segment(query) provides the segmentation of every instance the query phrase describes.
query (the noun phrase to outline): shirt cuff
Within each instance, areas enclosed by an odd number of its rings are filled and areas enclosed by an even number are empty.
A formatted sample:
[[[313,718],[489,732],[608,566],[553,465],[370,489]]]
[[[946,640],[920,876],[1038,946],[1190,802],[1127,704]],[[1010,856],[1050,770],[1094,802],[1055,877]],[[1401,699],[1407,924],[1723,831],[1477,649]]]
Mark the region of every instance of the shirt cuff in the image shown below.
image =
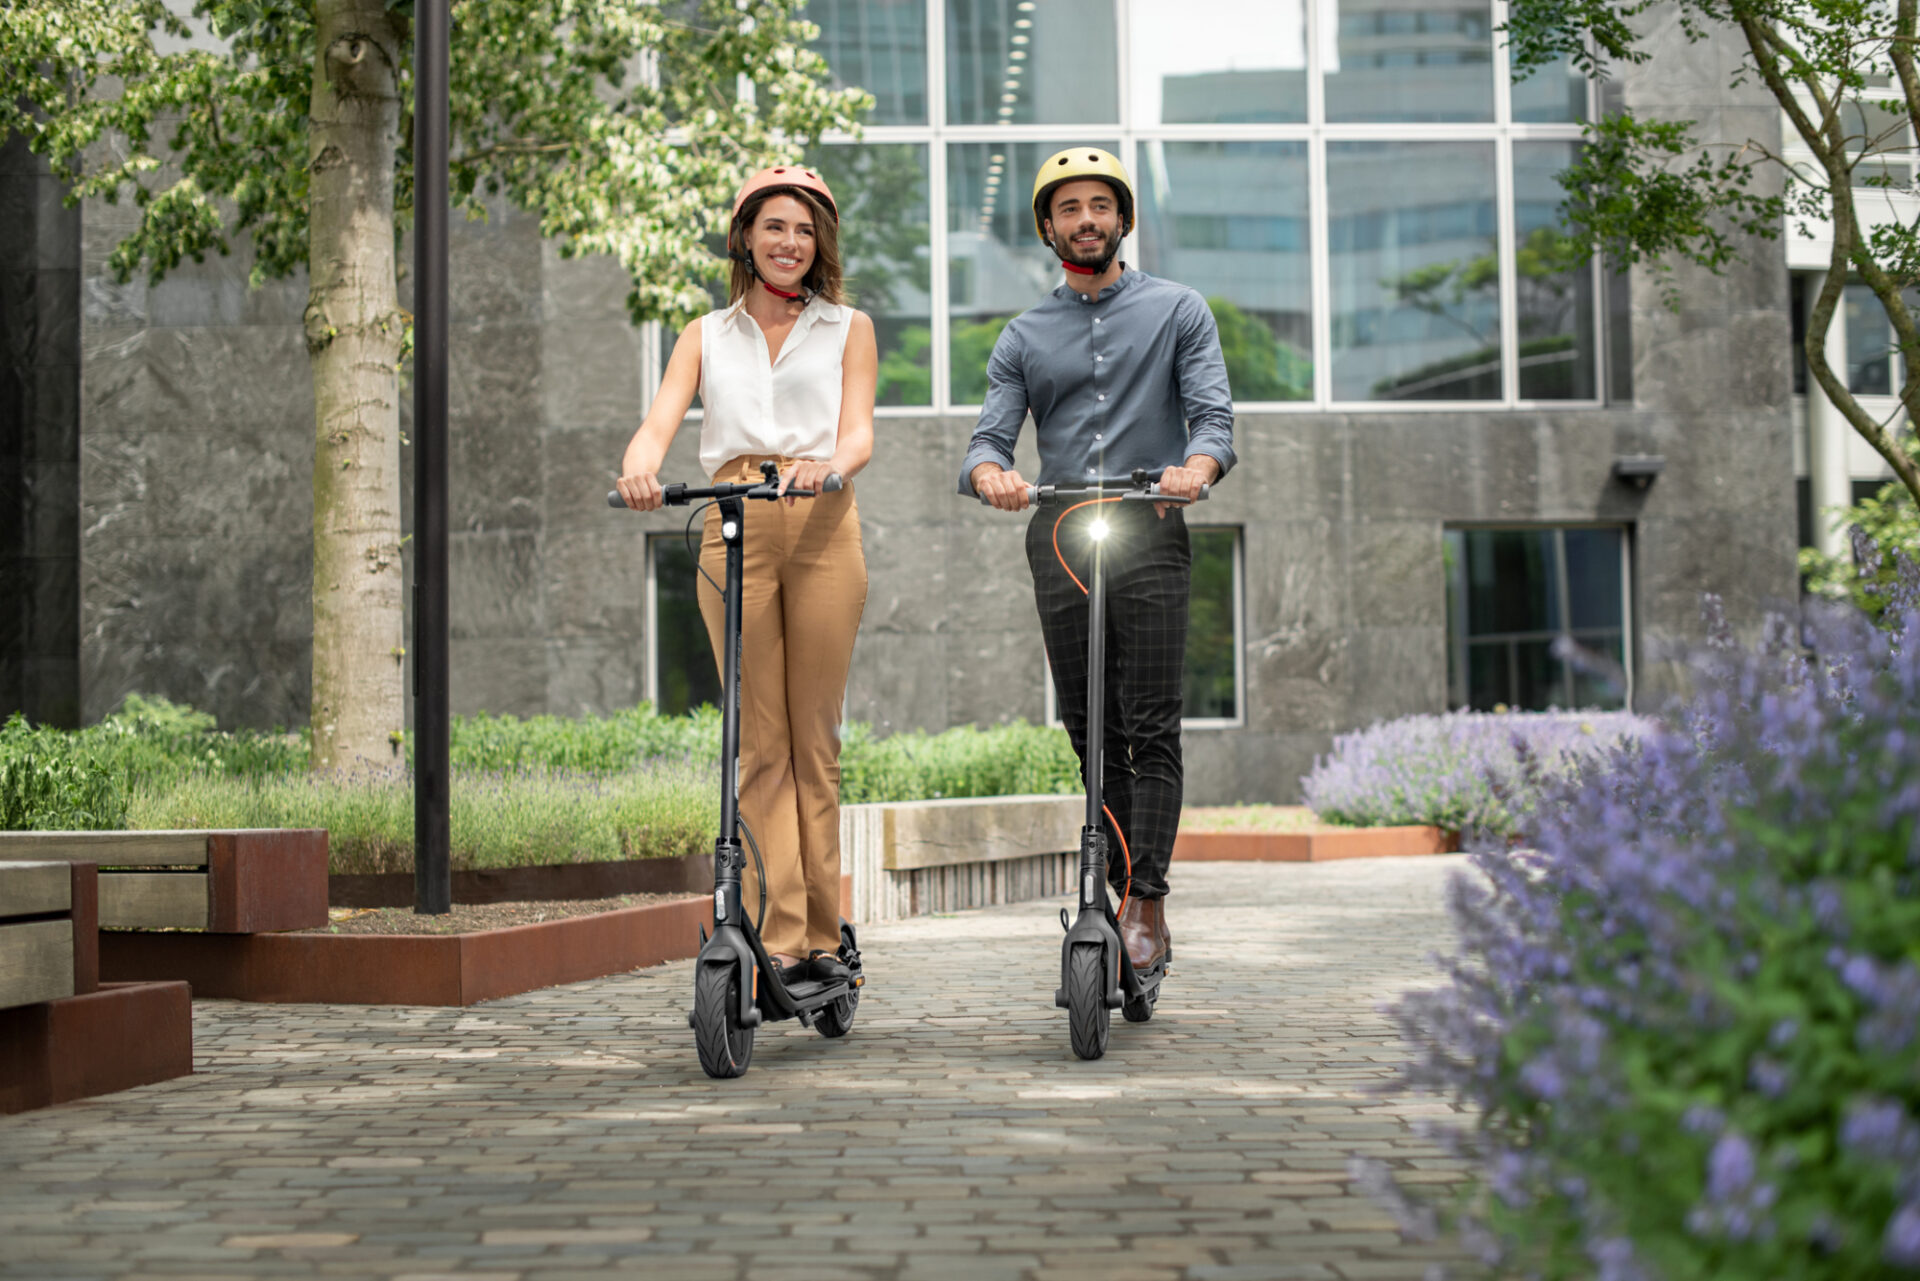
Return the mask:
[[[1236,460],[1236,455],[1230,446],[1224,446],[1201,442],[1190,442],[1182,461],[1195,456],[1205,456],[1213,459],[1219,467],[1219,475],[1215,481],[1224,479],[1230,471]]]
[[[1012,456],[985,444],[976,443],[969,450],[963,462],[959,475],[957,492],[964,496],[978,498],[978,494],[971,484],[971,476],[975,468],[986,462],[996,463],[1006,470],[1012,470],[1014,463]]]

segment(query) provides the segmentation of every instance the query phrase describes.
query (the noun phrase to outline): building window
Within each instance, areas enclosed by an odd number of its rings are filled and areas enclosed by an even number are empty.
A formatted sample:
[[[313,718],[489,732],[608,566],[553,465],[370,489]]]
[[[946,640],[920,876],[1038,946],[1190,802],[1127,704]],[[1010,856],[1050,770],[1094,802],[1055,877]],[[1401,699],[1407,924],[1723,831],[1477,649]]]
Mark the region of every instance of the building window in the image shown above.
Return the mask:
[[[1616,709],[1630,706],[1632,691],[1628,541],[1623,527],[1449,529],[1444,536],[1448,587],[1449,703],[1453,708],[1536,710],[1555,708]]]
[[[932,350],[929,324],[931,287],[926,145],[898,144],[830,145],[815,148],[808,157],[834,192],[840,212],[840,246],[847,292],[853,305],[867,312],[874,322],[879,362],[875,404],[883,406],[927,406],[932,404]]]
[[[1238,527],[1188,526],[1192,557],[1188,630],[1183,675],[1183,725],[1191,729],[1235,726],[1244,719],[1239,693],[1243,687],[1241,620],[1244,596],[1242,577],[1242,530]],[[1045,683],[1045,708],[1048,724],[1060,725],[1056,695],[1049,668]]]
[[[1849,283],[1844,290],[1842,302],[1846,332],[1848,389],[1855,395],[1891,395],[1894,387],[1894,348],[1890,323],[1884,308],[1869,286],[1863,283]]]
[[[881,347],[880,406],[885,413],[970,412],[984,397],[986,359],[1006,322],[1063,282],[1058,260],[1033,235],[1029,198],[1037,162],[1067,145],[1094,144],[1115,152],[1135,177],[1140,222],[1122,252],[1127,262],[1199,289],[1217,318],[1238,406],[1309,409],[1390,402],[1405,408],[1587,403],[1627,397],[1624,280],[1604,281],[1599,262],[1575,263],[1555,233],[1562,194],[1554,178],[1575,154],[1595,100],[1590,82],[1564,60],[1514,78],[1500,0],[813,0],[807,10],[836,83],[865,86],[878,102],[859,137],[831,136],[810,155],[841,191],[856,304],[874,316]]]
[[[1328,143],[1329,256],[1331,260],[1333,395],[1339,401],[1499,400],[1502,386],[1502,343],[1494,146],[1485,143],[1333,142]]]
[[[711,644],[695,595],[698,572],[682,532],[648,536],[650,665],[649,694],[657,712],[664,715],[678,715],[705,704],[718,705],[721,698],[720,681]]]
[[[1241,531],[1236,527],[1189,526],[1192,562],[1188,633],[1183,677],[1184,721],[1236,723],[1241,719],[1239,696],[1241,657],[1240,617],[1242,596],[1240,562]]]
[[[1240,403],[1311,400],[1313,390],[1308,144],[1288,141],[1202,142],[1143,142],[1139,147],[1141,264],[1149,272],[1191,285],[1205,297],[1216,320],[1233,398]]]

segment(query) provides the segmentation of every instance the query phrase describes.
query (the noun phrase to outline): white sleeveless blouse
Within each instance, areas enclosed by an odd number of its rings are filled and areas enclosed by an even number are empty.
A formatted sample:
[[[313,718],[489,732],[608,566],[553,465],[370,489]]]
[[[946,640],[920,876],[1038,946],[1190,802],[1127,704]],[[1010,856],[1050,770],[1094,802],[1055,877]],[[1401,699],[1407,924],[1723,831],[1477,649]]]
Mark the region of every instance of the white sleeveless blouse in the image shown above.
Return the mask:
[[[830,459],[837,441],[843,386],[843,352],[850,325],[850,308],[814,299],[806,305],[785,340],[777,359],[770,362],[765,334],[741,303],[702,316],[700,396],[704,407],[699,461],[709,478],[730,459],[751,453],[820,461]]]

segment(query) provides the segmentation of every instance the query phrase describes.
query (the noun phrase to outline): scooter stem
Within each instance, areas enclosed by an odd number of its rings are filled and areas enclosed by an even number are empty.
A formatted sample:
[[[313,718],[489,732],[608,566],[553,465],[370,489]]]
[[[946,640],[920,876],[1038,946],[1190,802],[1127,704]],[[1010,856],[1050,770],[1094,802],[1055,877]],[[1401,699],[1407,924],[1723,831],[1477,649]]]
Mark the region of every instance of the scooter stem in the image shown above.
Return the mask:
[[[1104,675],[1105,628],[1104,539],[1093,542],[1093,558],[1089,589],[1088,693],[1087,748],[1085,762],[1087,791],[1084,833],[1098,839],[1083,839],[1083,866],[1081,870],[1081,906],[1084,911],[1096,907],[1096,898],[1104,906],[1106,868],[1103,788],[1104,770]]]
[[[716,925],[743,924],[742,893],[743,854],[738,838],[738,764],[740,745],[740,674],[744,564],[744,502],[736,496],[716,500],[725,555],[723,658],[723,691],[721,821],[715,846],[714,903]]]

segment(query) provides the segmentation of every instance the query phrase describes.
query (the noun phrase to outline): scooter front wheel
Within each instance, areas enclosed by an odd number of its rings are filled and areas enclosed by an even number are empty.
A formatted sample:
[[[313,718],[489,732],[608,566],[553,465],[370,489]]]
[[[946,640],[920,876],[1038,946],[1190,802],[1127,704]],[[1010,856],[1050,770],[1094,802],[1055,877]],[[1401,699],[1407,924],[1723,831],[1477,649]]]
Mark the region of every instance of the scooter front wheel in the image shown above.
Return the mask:
[[[693,1023],[697,1052],[702,1069],[710,1077],[722,1079],[737,1078],[747,1071],[753,1051],[754,1029],[739,1024],[739,977],[734,966],[722,963],[706,963],[698,966],[696,972]]]
[[[1110,1026],[1110,1010],[1106,1003],[1106,978],[1102,947],[1096,944],[1082,943],[1074,945],[1068,959],[1066,978],[1070,1037],[1074,1053],[1081,1059],[1091,1060],[1103,1057],[1108,1045]]]

